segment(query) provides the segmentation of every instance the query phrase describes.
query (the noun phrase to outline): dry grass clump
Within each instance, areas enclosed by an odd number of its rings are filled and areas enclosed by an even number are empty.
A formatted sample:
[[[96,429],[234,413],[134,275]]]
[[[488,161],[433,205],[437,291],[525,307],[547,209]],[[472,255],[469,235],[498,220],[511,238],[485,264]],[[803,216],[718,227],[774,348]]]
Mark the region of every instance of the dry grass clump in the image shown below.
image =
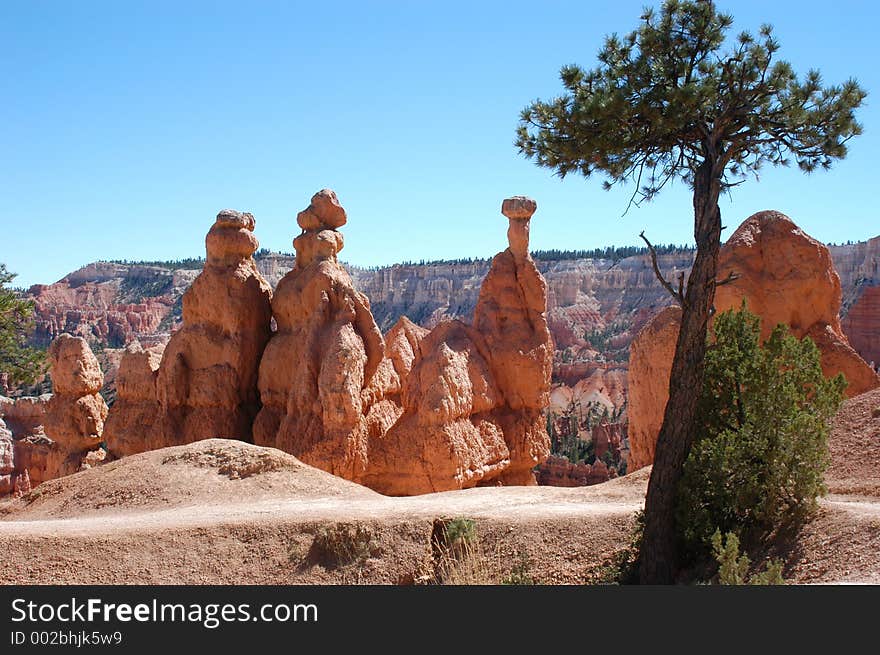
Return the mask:
[[[510,566],[502,552],[500,543],[496,543],[494,547],[487,547],[480,541],[475,520],[461,517],[452,519],[438,519],[435,523],[432,538],[432,547],[435,564],[435,582],[439,584],[460,586],[471,585],[496,585],[500,584],[521,585],[537,584],[529,572],[530,564],[528,558],[521,553],[517,562]]]

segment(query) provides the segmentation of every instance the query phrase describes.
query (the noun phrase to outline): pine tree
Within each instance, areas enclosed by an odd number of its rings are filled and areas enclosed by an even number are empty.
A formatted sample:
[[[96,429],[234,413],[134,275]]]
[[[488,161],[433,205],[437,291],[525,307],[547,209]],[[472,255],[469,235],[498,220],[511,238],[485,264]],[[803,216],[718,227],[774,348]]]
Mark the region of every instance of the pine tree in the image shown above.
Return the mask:
[[[7,271],[5,264],[0,263],[0,372],[8,374],[10,382],[17,384],[32,384],[43,371],[45,357],[42,351],[27,346],[27,336],[33,328],[33,302],[21,299],[15,291],[7,286],[17,275]]]
[[[638,28],[624,37],[607,36],[597,67],[588,71],[576,65],[563,66],[560,76],[566,93],[550,101],[535,101],[522,112],[516,143],[522,154],[561,176],[605,174],[607,187],[634,182],[631,204],[654,198],[671,180],[682,180],[693,192],[695,260],[686,284],[683,276],[675,284],[663,278],[654,258],[655,274],[682,309],[682,321],[672,367],[669,397],[659,437],[646,501],[644,538],[640,558],[640,580],[645,583],[670,583],[676,570],[675,491],[697,430],[697,396],[693,391],[702,387],[707,328],[717,285],[717,263],[722,227],[718,198],[766,165],[788,165],[792,158],[804,173],[827,168],[847,155],[847,142],[862,131],[854,116],[866,95],[855,80],[824,88],[819,72],[812,70],[800,80],[788,62],[776,60],[779,45],[769,25],[762,26],[757,36],[742,31],[729,45],[726,36],[734,21],[730,15],[719,12],[712,0],[666,0],[659,12],[646,8]]]

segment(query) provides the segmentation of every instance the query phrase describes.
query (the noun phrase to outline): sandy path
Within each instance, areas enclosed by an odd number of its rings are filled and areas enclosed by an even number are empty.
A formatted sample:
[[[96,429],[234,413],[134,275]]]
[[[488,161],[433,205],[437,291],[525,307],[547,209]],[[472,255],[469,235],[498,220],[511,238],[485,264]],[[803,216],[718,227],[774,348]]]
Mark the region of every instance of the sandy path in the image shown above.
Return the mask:
[[[362,499],[316,498],[305,500],[270,500],[230,505],[177,507],[168,509],[60,519],[18,520],[0,521],[0,537],[64,537],[106,535],[115,533],[216,527],[222,525],[249,524],[256,522],[325,522],[411,520],[432,520],[437,517],[464,517],[502,521],[530,521],[548,519],[600,517],[611,514],[631,514],[641,509],[643,503],[639,497],[604,498],[590,499],[591,494],[573,493],[569,489],[544,488],[486,488],[434,494],[419,497]]]
[[[431,578],[434,568],[431,545],[436,518],[466,517],[474,520],[483,550],[476,582],[497,583],[525,558],[534,579],[543,583],[582,583],[590,580],[594,570],[611,557],[632,528],[634,514],[642,506],[640,497],[585,500],[583,490],[531,488],[486,488],[409,498],[273,500],[226,505],[176,507],[153,511],[116,513],[69,518],[0,521],[0,544],[5,554],[5,565],[0,570],[0,583],[217,584],[349,584],[378,583],[407,584]],[[370,532],[370,558],[361,565],[330,567],[309,562],[318,535],[330,526],[356,523]]]

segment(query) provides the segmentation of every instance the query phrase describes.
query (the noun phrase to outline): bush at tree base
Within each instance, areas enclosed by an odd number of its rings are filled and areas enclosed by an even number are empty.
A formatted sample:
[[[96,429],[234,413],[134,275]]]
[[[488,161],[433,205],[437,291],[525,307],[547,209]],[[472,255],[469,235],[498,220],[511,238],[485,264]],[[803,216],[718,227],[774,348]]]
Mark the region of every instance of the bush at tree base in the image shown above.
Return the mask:
[[[744,303],[740,311],[727,311],[715,317],[713,344],[709,347],[700,406],[703,428],[687,459],[678,493],[676,521],[678,534],[691,561],[705,560],[711,554],[713,533],[734,534],[745,549],[752,548],[780,529],[796,527],[815,510],[817,498],[826,493],[823,476],[828,463],[827,437],[829,432],[828,422],[841,403],[846,382],[841,374],[827,380],[822,373],[819,348],[808,338],[800,340],[789,334],[786,325],[777,326],[763,345],[760,341],[760,319],[748,311]]]

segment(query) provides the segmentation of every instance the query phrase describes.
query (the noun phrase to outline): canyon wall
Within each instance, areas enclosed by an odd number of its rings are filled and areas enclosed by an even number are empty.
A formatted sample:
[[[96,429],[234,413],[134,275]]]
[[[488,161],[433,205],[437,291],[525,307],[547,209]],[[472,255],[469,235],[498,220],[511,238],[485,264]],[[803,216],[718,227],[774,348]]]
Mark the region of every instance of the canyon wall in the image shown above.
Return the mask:
[[[843,290],[842,327],[852,346],[866,361],[873,363],[876,367],[880,367],[880,235],[865,242],[842,246],[834,246],[830,248],[835,266],[840,276]]]
[[[553,381],[571,388],[582,380],[615,371],[623,373],[624,393],[615,403],[623,401],[631,340],[657,312],[671,302],[655,279],[647,254],[619,259],[535,259],[537,267],[547,281],[548,325],[555,342]],[[182,319],[182,295],[198,274],[202,263],[196,262],[197,269],[177,267],[172,263],[155,266],[98,262],[84,267],[52,285],[36,285],[28,292],[36,304],[36,342],[43,345],[62,332],[81,336],[105,351],[97,351],[110,386],[115,378],[112,349],[121,349],[136,339],[145,347],[166,343]],[[423,327],[433,327],[446,318],[468,318],[476,306],[480,286],[491,265],[489,260],[394,265],[375,269],[346,268],[355,286],[370,299],[373,317],[384,333],[404,315]],[[853,348],[867,361],[880,364],[880,273],[880,236],[869,241],[829,248],[842,285],[841,325]],[[261,250],[253,257],[258,271],[273,288],[294,267],[295,257]],[[660,267],[669,278],[689,269],[691,251],[659,254]]]

